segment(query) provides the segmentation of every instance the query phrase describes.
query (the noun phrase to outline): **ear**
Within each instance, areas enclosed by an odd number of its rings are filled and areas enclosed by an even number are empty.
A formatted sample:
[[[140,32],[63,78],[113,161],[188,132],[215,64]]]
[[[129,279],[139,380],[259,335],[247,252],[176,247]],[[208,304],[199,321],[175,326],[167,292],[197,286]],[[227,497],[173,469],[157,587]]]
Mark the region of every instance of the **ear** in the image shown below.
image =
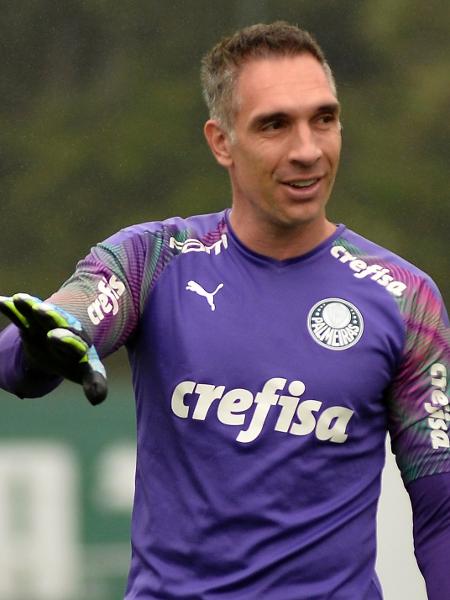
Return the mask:
[[[232,166],[231,145],[231,141],[229,135],[219,124],[216,120],[209,119],[204,125],[204,132],[207,142],[214,156],[219,164],[226,168]]]

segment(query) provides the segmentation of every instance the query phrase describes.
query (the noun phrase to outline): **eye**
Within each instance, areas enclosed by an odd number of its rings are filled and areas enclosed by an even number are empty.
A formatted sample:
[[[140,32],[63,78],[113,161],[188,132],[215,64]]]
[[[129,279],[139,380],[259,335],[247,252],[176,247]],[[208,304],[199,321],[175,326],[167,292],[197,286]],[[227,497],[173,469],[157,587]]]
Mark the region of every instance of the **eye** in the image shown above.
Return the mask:
[[[284,120],[280,119],[276,118],[278,119],[273,119],[262,124],[261,130],[266,132],[277,131],[283,128],[286,124]]]
[[[333,113],[323,113],[318,116],[316,120],[319,126],[326,127],[335,124],[337,121],[337,115]]]

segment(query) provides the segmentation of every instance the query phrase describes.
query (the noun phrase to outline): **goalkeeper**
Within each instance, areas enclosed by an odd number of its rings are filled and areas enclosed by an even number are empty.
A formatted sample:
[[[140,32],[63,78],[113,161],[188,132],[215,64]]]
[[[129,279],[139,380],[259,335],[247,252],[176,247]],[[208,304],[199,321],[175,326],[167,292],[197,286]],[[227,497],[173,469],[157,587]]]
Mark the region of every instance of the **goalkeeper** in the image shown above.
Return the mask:
[[[340,106],[332,73],[320,47],[308,33],[284,22],[248,27],[219,42],[203,59],[202,80],[210,116],[203,129],[217,162],[229,172],[232,192],[231,211],[129,226],[93,248],[66,283],[46,303],[22,294],[0,299],[1,310],[14,322],[0,337],[0,386],[20,396],[41,396],[66,377],[82,384],[90,401],[99,402],[107,393],[100,359],[125,344],[131,362],[137,414],[137,464],[132,526],[132,557],[125,600],[325,600],[380,600],[383,594],[375,571],[376,517],[387,428],[413,509],[415,549],[430,600],[446,598],[450,587],[448,560],[450,549],[450,479],[449,400],[450,342],[448,317],[437,287],[425,273],[391,252],[327,218],[326,209],[338,167],[341,145]]]

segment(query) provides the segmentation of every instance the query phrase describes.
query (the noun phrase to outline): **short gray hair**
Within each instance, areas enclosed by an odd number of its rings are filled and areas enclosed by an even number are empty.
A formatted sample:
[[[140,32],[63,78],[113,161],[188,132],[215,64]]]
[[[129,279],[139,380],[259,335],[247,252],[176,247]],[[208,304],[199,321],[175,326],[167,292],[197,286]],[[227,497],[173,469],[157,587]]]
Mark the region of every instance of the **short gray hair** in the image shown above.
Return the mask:
[[[233,126],[233,93],[237,79],[243,64],[248,60],[266,58],[277,56],[293,56],[303,54],[310,54],[317,59],[322,66],[333,90],[336,95],[336,85],[332,71],[321,48],[310,33],[296,26],[283,21],[279,21],[269,24],[256,24],[242,29],[229,36],[222,39],[203,57],[201,65],[201,79],[204,98],[209,110],[210,118],[217,120],[224,129],[231,133]]]

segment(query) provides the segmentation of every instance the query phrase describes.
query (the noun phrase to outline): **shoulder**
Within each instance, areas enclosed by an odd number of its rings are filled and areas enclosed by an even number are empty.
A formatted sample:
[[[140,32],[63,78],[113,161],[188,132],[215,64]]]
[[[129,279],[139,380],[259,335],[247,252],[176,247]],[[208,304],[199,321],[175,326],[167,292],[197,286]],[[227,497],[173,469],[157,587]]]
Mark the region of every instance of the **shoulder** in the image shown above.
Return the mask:
[[[175,216],[162,221],[154,221],[137,224],[122,229],[99,244],[101,246],[112,248],[125,245],[133,245],[147,247],[162,243],[175,253],[181,250],[185,241],[196,240],[206,244],[219,240],[226,227],[225,211],[217,213],[191,216],[184,218]]]
[[[388,249],[348,229],[344,229],[341,235],[335,239],[330,251],[334,258],[351,270],[357,279],[374,281],[383,287],[397,299],[412,299],[418,296],[431,295],[440,298],[440,293],[434,281],[426,272],[402,257]]]
[[[203,251],[219,253],[222,244],[226,247],[226,237],[224,233],[226,226],[225,211],[222,212],[195,216],[185,218],[175,217],[161,221],[155,221],[132,225],[121,230],[96,245],[91,251],[89,256],[79,264],[85,270],[87,263],[107,267],[121,279],[129,281],[131,285],[140,286],[145,278],[145,290],[150,285],[154,284],[166,267],[179,255],[189,251]]]

